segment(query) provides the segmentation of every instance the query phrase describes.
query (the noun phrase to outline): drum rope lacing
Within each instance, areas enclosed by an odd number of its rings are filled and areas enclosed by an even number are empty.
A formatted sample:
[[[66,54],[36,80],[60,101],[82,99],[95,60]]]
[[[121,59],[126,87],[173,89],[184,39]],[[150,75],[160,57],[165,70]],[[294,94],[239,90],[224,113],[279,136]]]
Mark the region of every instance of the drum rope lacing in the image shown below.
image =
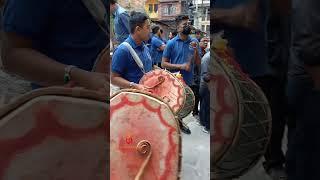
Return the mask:
[[[140,155],[146,156],[147,155],[146,159],[143,162],[134,180],[141,180],[141,178],[144,172],[145,168],[149,161],[151,157],[152,153],[151,145],[149,141],[145,140],[141,140],[143,141],[140,141],[137,145],[136,149]]]

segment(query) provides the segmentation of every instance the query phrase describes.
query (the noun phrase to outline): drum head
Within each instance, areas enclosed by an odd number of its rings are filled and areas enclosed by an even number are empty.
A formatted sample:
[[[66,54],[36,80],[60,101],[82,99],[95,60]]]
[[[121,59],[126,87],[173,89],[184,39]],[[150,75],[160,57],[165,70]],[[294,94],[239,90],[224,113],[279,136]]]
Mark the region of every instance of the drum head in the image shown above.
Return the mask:
[[[142,180],[157,179],[175,180],[178,179],[180,169],[180,148],[181,144],[180,139],[180,134],[178,124],[170,108],[164,103],[158,99],[147,94],[136,91],[122,90],[114,95],[111,99],[110,124],[110,159],[110,171],[112,180],[131,180],[135,178],[143,164],[146,160],[147,156],[139,154],[136,148],[139,142],[146,140],[151,143],[151,158],[147,163],[141,177]]]
[[[106,132],[109,128],[105,126],[109,115],[109,109],[107,103],[99,100],[103,98],[93,92],[61,89],[48,88],[43,90],[38,90],[25,95],[7,106],[0,113],[0,179],[4,180],[23,179],[79,179],[83,180],[96,179],[104,179],[108,176],[106,171],[107,159],[105,154],[106,144]],[[75,93],[77,97],[71,97]]]
[[[172,109],[174,113],[178,112],[183,108],[186,98],[184,85],[171,73],[165,70],[161,69],[156,69],[154,70],[149,72],[144,75],[140,81],[140,84],[142,84],[149,87],[152,87],[159,82],[159,77],[163,77],[164,78],[164,82],[154,88],[150,89],[150,92],[155,95],[163,99],[164,102],[168,103],[168,104]]]

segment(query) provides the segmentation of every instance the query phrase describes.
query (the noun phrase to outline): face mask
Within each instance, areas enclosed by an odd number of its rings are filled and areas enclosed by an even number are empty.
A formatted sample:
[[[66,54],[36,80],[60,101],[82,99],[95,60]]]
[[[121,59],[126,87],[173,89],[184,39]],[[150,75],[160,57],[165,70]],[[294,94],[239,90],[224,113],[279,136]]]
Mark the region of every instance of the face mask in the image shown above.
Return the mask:
[[[191,26],[187,25],[183,27],[183,29],[182,33],[186,35],[189,35],[191,32]]]

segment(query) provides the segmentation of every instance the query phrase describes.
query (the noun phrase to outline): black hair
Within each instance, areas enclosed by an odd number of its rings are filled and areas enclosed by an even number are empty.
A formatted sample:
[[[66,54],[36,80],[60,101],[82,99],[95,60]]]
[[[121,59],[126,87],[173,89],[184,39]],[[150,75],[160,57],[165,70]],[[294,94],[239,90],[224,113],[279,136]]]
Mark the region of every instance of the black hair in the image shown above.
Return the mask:
[[[163,32],[163,30],[161,28],[160,31],[161,35]]]
[[[152,27],[152,33],[155,34],[159,31],[160,27],[156,25],[157,26]]]
[[[117,0],[110,0],[110,4],[116,4],[117,2]]]
[[[201,30],[200,29],[196,29],[195,31],[196,35],[197,33],[201,33]]]
[[[132,11],[130,15],[129,22],[130,29],[130,33],[134,33],[135,29],[137,26],[142,27],[143,27],[144,24],[147,19],[149,19],[149,18],[145,13]]]
[[[177,27],[179,25],[181,21],[186,20],[188,20],[190,18],[186,15],[178,15],[175,20]]]

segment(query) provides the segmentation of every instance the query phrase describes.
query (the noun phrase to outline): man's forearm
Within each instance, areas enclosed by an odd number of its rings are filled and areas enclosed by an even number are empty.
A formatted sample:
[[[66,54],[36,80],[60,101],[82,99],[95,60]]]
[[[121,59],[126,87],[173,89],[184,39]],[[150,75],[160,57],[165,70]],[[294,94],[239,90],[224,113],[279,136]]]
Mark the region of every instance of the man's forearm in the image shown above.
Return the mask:
[[[166,61],[167,60],[162,60],[162,62],[161,66],[164,68],[171,70],[181,70],[182,66],[181,64],[172,64]]]
[[[199,53],[197,49],[195,49],[194,54],[195,63],[196,65],[200,65],[201,63],[201,61]]]
[[[130,86],[130,82],[127,80],[121,77],[113,77],[113,75],[111,75],[111,82],[112,84],[121,88],[131,88]]]
[[[66,65],[57,62],[43,54],[35,50],[28,48],[13,48],[9,50],[4,50],[2,55],[3,61],[3,65],[5,69],[10,72],[18,75],[28,80],[39,84],[40,85],[45,86],[64,85],[64,69]]]

